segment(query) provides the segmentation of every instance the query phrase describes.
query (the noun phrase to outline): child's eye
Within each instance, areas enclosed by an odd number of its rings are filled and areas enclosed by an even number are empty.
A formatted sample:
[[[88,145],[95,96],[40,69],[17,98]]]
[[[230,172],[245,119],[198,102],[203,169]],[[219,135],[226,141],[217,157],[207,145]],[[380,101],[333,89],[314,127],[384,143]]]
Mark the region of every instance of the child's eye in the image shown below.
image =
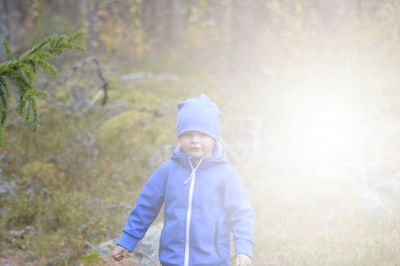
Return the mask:
[[[193,131],[187,131],[189,132],[185,132],[180,135],[182,137],[193,137],[195,136],[201,138],[208,137],[208,135],[204,133],[195,131],[191,132]]]
[[[180,135],[183,137],[189,137],[193,135],[193,133],[191,132],[186,132]]]

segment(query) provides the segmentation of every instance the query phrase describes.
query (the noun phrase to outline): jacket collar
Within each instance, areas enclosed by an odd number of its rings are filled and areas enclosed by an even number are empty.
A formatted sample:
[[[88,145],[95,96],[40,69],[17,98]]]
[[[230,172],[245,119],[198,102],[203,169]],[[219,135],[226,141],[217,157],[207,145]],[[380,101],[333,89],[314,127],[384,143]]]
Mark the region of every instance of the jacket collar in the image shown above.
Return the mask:
[[[216,142],[214,146],[212,154],[204,157],[200,166],[199,169],[206,168],[210,167],[214,165],[219,164],[229,163],[229,161],[222,145],[220,142]],[[182,151],[180,145],[178,144],[175,149],[171,157],[172,160],[175,160],[182,164],[186,167],[190,167],[190,162],[193,159],[191,155],[187,153]]]

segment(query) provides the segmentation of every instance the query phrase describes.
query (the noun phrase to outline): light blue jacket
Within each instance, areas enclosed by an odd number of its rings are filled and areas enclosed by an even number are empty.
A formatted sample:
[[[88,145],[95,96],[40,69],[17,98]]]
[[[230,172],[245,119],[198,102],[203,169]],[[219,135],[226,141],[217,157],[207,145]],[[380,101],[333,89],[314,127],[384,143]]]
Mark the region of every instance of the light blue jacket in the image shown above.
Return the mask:
[[[143,238],[148,228],[155,218],[164,202],[164,225],[160,240],[160,263],[170,265],[181,266],[188,265],[193,266],[230,265],[230,231],[234,234],[235,254],[245,254],[252,257],[253,243],[253,212],[247,195],[235,170],[228,161],[220,145],[215,145],[213,155],[206,157],[201,161],[197,169],[192,169],[190,155],[181,151],[177,148],[170,159],[162,164],[151,176],[145,184],[129,217],[117,244],[132,252],[138,241]]]

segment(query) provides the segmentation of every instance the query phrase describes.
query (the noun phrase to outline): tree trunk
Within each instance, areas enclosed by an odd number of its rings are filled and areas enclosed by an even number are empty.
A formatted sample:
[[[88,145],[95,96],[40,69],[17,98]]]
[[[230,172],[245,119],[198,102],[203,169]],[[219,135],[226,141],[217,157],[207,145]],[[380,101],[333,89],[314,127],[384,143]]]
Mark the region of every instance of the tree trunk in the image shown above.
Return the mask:
[[[141,2],[141,6],[142,14],[141,19],[146,40],[152,44],[153,51],[155,55],[159,55],[171,52],[180,52],[185,49],[186,39],[186,32],[189,14],[190,6],[189,2],[180,0],[171,0],[167,1],[163,0],[147,0]]]
[[[98,38],[98,31],[97,27],[98,19],[97,15],[98,7],[98,1],[96,1],[86,0],[85,7],[85,12],[84,17],[88,18],[86,24],[87,28],[87,51],[91,54],[93,54],[99,45]]]
[[[8,2],[9,1],[5,0],[0,2],[0,10],[2,10],[4,14],[5,15],[0,16],[0,44],[2,44],[5,42],[10,43],[10,32],[7,14],[9,14],[8,6]],[[6,60],[6,56],[3,47],[1,47],[0,50],[0,62]]]
[[[187,25],[190,12],[190,2],[182,0],[172,0],[168,1],[169,5],[169,12],[168,16],[170,33],[169,34],[170,39],[169,44],[173,50],[177,51],[176,52],[185,54],[186,48],[186,41]]]
[[[257,44],[258,43],[257,36],[259,35],[260,21],[260,15],[262,15],[262,8],[257,0],[250,0],[246,1],[236,0],[230,0],[231,6],[231,14],[229,15],[231,19],[230,23],[229,34],[231,45],[231,53],[232,63],[235,65],[250,66],[257,57],[257,53],[258,49]]]

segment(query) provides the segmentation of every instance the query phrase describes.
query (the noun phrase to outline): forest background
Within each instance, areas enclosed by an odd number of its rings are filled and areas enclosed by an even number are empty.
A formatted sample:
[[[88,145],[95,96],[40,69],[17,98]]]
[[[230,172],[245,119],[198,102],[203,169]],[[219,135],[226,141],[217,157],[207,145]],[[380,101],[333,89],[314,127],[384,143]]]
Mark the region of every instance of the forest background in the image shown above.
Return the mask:
[[[101,242],[117,237],[136,196],[147,177],[158,164],[169,157],[171,149],[176,144],[175,129],[176,105],[183,99],[206,93],[221,107],[223,137],[229,156],[241,174],[254,206],[256,237],[254,265],[396,265],[400,259],[400,152],[400,76],[400,1],[356,0],[341,1],[305,0],[224,0],[218,1],[196,0],[105,0],[99,1],[1,0],[0,5],[0,40],[8,42],[18,56],[48,35],[74,32],[83,29],[87,33],[77,41],[87,52],[70,51],[51,60],[61,71],[56,78],[41,73],[36,85],[48,94],[39,102],[40,126],[35,134],[17,113],[18,92],[12,89],[12,101],[4,131],[4,144],[0,151],[0,259],[23,264],[46,265],[98,263],[86,254]],[[6,61],[6,52],[0,48],[0,62]]]

